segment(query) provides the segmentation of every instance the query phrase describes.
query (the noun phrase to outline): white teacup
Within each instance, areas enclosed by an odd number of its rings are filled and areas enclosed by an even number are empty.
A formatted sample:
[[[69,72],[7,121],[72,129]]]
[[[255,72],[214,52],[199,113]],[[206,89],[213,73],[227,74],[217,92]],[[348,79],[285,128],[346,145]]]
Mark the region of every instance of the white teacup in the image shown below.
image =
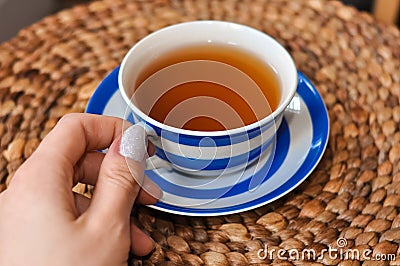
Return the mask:
[[[169,166],[187,174],[208,176],[231,172],[243,169],[249,164],[254,161],[263,153],[270,153],[271,157],[274,151],[271,147],[274,143],[277,130],[281,122],[283,113],[293,97],[297,87],[297,71],[294,63],[288,52],[274,39],[262,32],[246,26],[229,22],[215,21],[197,21],[178,24],[164,28],[149,35],[132,47],[123,60],[119,72],[118,82],[120,91],[131,112],[135,119],[143,124],[149,137],[156,147],[156,157],[150,158],[154,168]],[[168,125],[156,120],[149,116],[149,109],[162,94],[169,90],[179,76],[186,78],[184,73],[172,74],[172,83],[164,86],[160,85],[160,76],[153,75],[153,86],[147,86],[147,90],[140,92],[148,95],[144,104],[147,108],[140,107],[132,98],[138,89],[135,85],[142,70],[149,64],[160,56],[182,46],[208,43],[213,42],[224,45],[233,45],[237,48],[250,52],[267,64],[274,70],[280,84],[280,100],[276,109],[269,115],[260,119],[255,123],[221,131],[200,131],[188,130]],[[235,92],[245,98],[243,94],[243,88],[234,88]],[[204,65],[202,73],[209,69]],[[232,72],[235,77],[239,76]],[[186,112],[181,110],[181,114]]]

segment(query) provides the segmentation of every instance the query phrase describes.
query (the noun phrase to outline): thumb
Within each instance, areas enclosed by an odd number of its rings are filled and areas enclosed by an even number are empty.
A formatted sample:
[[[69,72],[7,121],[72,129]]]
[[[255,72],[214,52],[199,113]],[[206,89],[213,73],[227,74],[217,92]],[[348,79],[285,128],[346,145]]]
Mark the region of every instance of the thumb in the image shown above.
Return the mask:
[[[145,160],[147,156],[147,140],[145,132],[143,128],[137,125],[133,125],[127,129],[124,133],[115,139],[104,158],[100,168],[98,180],[95,189],[91,204],[88,211],[89,216],[94,216],[101,221],[110,221],[110,219],[115,219],[119,221],[129,221],[129,217],[135,200],[139,192],[144,178]]]

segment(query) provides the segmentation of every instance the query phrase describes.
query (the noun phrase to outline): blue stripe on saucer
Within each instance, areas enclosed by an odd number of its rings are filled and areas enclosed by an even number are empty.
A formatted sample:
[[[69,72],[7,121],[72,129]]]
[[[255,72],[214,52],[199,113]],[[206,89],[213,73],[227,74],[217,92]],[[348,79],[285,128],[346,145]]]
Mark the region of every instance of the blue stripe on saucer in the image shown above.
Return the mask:
[[[90,99],[86,108],[85,112],[95,114],[103,114],[105,108],[107,104],[110,99],[118,89],[118,74],[120,67],[120,65],[108,74],[106,78],[102,80],[93,94]]]

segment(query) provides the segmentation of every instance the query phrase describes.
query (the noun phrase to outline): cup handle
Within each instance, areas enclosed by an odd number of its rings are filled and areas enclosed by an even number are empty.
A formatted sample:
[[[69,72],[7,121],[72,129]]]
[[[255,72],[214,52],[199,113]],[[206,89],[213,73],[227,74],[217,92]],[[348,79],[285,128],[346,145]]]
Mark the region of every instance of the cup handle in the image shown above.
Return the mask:
[[[168,170],[172,170],[170,163],[162,159],[155,154],[155,155],[152,156],[146,159],[146,166],[145,170],[151,170],[158,169],[162,168]],[[156,133],[153,128],[143,122],[139,122],[135,124],[140,126],[145,130],[147,138],[151,141],[153,142],[157,142],[159,141],[159,137]]]

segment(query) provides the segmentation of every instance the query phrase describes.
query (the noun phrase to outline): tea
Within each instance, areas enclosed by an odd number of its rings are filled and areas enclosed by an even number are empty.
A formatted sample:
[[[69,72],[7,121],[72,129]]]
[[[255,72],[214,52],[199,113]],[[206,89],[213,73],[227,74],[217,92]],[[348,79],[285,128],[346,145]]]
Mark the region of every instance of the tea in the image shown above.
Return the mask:
[[[265,117],[277,108],[280,98],[279,80],[272,68],[267,64],[250,53],[232,46],[209,43],[208,44],[187,46],[166,53],[153,60],[140,74],[136,84],[136,88],[151,75],[164,68],[178,63],[196,60],[207,60],[220,62],[235,67],[249,76],[259,87],[264,97],[259,97],[255,95],[239,95],[228,87],[213,82],[203,81],[191,81],[176,86],[161,95],[152,107],[148,115],[159,122],[172,126],[190,130],[203,131],[215,131],[231,129],[251,124]],[[184,109],[173,112],[174,108],[186,102],[187,101],[192,114],[189,118],[185,115]],[[264,106],[267,111],[263,112],[262,117],[257,116],[254,111],[254,105]],[[251,107],[246,100],[253,97],[261,98]],[[210,111],[217,101],[224,103],[214,111]],[[181,118],[166,119],[180,112]],[[139,108],[141,100],[136,98]]]

